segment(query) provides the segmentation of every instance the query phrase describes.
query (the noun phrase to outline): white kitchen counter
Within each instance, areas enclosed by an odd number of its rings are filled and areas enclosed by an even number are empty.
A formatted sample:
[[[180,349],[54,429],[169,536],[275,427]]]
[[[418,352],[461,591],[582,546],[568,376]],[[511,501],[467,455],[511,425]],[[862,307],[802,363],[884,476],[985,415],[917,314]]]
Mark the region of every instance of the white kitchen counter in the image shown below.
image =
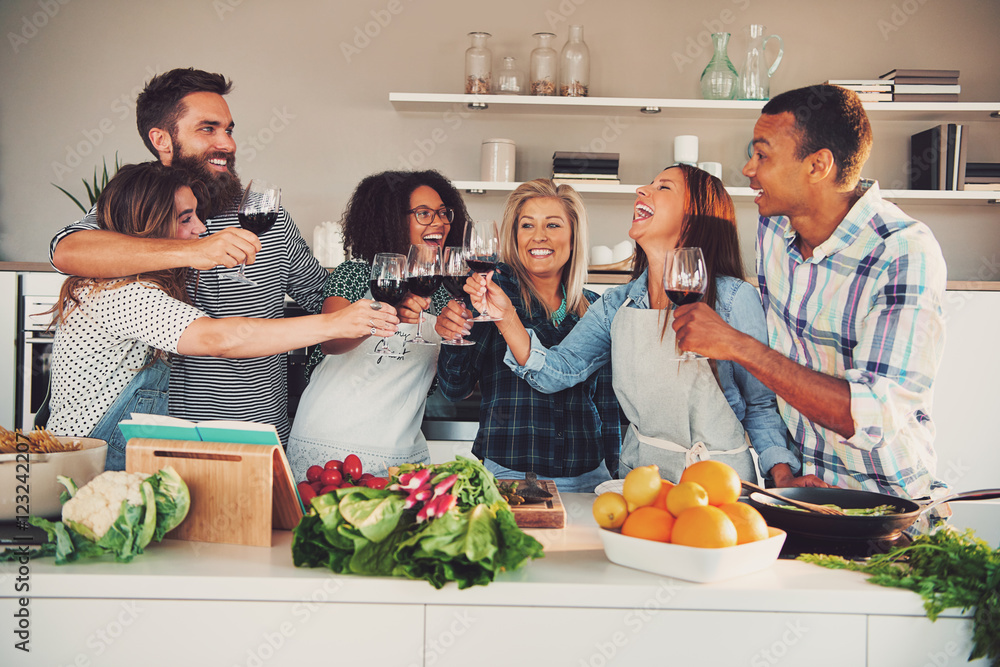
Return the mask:
[[[931,625],[915,593],[869,585],[861,574],[826,569],[794,561],[780,561],[760,572],[724,582],[695,584],[617,566],[606,560],[590,511],[591,495],[568,494],[564,498],[570,517],[567,529],[529,531],[545,545],[546,555],[484,587],[459,590],[452,584],[439,591],[422,581],[333,575],[324,569],[297,569],[291,564],[291,532],[275,532],[272,549],[166,540],[127,565],[99,561],[58,567],[49,560],[28,563],[31,654],[14,650],[16,565],[0,564],[0,665],[63,665],[176,664],[253,666],[295,664],[297,660],[374,660],[387,665],[439,665],[500,664],[516,653],[542,665],[652,664],[663,664],[668,656],[674,664],[907,665],[966,664],[970,621],[954,610]]]

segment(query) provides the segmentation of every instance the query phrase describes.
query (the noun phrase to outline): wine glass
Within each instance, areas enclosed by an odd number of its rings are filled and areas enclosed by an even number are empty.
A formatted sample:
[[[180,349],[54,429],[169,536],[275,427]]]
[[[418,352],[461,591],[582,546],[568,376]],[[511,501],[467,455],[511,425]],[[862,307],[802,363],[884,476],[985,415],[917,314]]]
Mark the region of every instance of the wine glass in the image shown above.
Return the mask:
[[[499,256],[499,239],[496,221],[475,221],[469,220],[466,226],[464,243],[466,264],[474,272],[484,277],[491,271],[495,269]],[[485,302],[481,314],[473,319],[474,322],[495,322],[500,320],[489,313],[488,306]]]
[[[407,257],[401,254],[391,253],[377,253],[374,258],[369,285],[373,299],[395,307],[402,301],[407,291],[406,283]],[[384,345],[380,345],[368,355],[381,356],[385,353]]]
[[[466,301],[464,287],[466,283],[468,270],[466,263],[464,249],[460,247],[444,247],[442,253],[442,284],[451,296],[464,305]],[[460,334],[453,339],[442,340],[442,344],[462,346],[474,345],[474,342],[465,340]]]
[[[238,213],[238,219],[241,227],[254,233],[259,237],[268,231],[273,226],[277,219],[280,203],[281,189],[258,178],[250,181],[242,197]],[[234,274],[222,274],[228,279],[248,285],[256,286],[258,284],[245,276],[245,263],[241,263],[238,272]]]
[[[416,296],[431,297],[441,284],[441,255],[439,246],[421,245],[410,246],[407,258],[407,275],[406,286],[408,291]],[[423,319],[423,312],[421,312],[418,320],[416,336],[408,342],[418,344],[434,345],[435,343],[425,340],[421,334],[421,327]]]
[[[674,248],[667,253],[664,267],[663,284],[669,299],[677,307],[698,302],[702,298],[707,287],[708,276],[703,254],[701,248],[695,247]],[[682,361],[703,359],[706,357],[690,352],[685,352],[678,357]]]

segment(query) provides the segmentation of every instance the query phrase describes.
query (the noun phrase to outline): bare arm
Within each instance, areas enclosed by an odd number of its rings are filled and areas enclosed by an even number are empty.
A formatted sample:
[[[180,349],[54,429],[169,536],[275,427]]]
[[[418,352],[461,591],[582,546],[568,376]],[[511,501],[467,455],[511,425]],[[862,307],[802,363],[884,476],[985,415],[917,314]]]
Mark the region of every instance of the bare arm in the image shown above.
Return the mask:
[[[489,313],[502,319],[495,323],[519,365],[523,366],[527,363],[531,350],[530,337],[519,317],[511,301],[499,286],[492,282],[491,278],[494,273],[490,272],[484,280],[479,274],[472,274],[468,279],[464,290],[471,295],[473,304],[482,312],[487,308]]]
[[[854,436],[855,426],[851,411],[851,385],[845,380],[812,370],[793,361],[766,345],[726,324],[713,309],[700,303],[676,309],[673,325],[680,349],[693,351],[711,358],[735,361],[808,419],[847,438]]]
[[[256,234],[235,227],[195,240],[159,239],[139,238],[105,230],[84,230],[73,233],[60,240],[53,254],[53,263],[59,271],[72,275],[101,278],[134,275],[145,272],[184,267],[206,270],[218,266],[233,267],[244,261],[251,265],[261,246]]]
[[[321,349],[323,353],[329,355],[344,354],[358,347],[369,335],[359,337],[346,337],[330,336],[322,341]],[[323,303],[322,314],[330,314],[340,312],[352,306],[351,302],[343,297],[333,296],[326,298]],[[383,309],[379,311],[372,311],[368,305],[370,312],[374,313],[392,310],[387,304],[383,304]],[[370,300],[360,300],[370,305]]]
[[[218,319],[203,317],[194,320],[182,334],[177,347],[179,354],[193,356],[211,356],[229,358],[248,358],[272,355],[334,339],[348,341],[353,338],[359,340],[369,337],[373,322],[377,335],[385,337],[395,333],[398,322],[394,309],[384,304],[380,311],[370,309],[371,300],[363,299],[346,307],[322,314],[293,318],[266,319],[236,317]]]

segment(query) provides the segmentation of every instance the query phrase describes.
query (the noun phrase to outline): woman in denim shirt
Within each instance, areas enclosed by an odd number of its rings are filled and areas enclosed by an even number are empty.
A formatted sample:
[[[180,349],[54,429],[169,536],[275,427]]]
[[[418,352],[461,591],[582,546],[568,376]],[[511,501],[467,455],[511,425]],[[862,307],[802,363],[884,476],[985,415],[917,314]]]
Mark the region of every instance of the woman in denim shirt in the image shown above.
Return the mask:
[[[539,391],[551,393],[581,381],[612,360],[614,388],[619,401],[631,424],[623,444],[619,468],[620,478],[639,465],[658,464],[662,476],[676,482],[684,468],[699,459],[714,458],[732,465],[743,479],[756,480],[747,437],[757,453],[764,478],[775,464],[786,463],[794,470],[801,468],[798,458],[787,446],[787,430],[776,408],[775,395],[740,366],[728,361],[679,361],[670,319],[672,310],[661,280],[667,252],[676,247],[702,247],[710,279],[705,299],[732,326],[766,343],[765,318],[757,291],[741,279],[743,274],[733,204],[720,180],[699,169],[678,164],[661,172],[650,185],[638,188],[629,236],[638,243],[632,282],[608,290],[591,308],[562,343],[548,350],[522,326],[503,291],[489,281],[474,291],[474,299],[487,299],[491,312],[503,314],[498,326],[509,347],[505,362]]]

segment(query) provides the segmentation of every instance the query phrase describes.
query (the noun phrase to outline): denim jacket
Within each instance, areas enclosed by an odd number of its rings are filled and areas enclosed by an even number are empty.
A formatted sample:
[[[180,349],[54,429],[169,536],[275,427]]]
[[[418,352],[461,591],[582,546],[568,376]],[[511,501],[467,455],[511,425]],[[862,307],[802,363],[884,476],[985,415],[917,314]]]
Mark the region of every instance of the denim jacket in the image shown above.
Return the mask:
[[[504,361],[514,372],[542,393],[552,393],[582,381],[611,359],[611,325],[615,315],[629,297],[631,301],[628,307],[645,309],[649,308],[646,271],[637,280],[607,290],[559,345],[546,349],[529,329],[531,352],[525,366],[520,366],[508,348]],[[736,362],[719,360],[717,366],[720,385],[729,404],[749,435],[751,443],[758,456],[761,474],[769,478],[769,470],[778,463],[786,463],[796,475],[801,469],[801,462],[797,452],[791,448],[786,426],[778,412],[774,393]],[[758,293],[750,284],[732,277],[723,276],[716,279],[717,296],[715,310],[730,326],[767,344],[765,317]]]

